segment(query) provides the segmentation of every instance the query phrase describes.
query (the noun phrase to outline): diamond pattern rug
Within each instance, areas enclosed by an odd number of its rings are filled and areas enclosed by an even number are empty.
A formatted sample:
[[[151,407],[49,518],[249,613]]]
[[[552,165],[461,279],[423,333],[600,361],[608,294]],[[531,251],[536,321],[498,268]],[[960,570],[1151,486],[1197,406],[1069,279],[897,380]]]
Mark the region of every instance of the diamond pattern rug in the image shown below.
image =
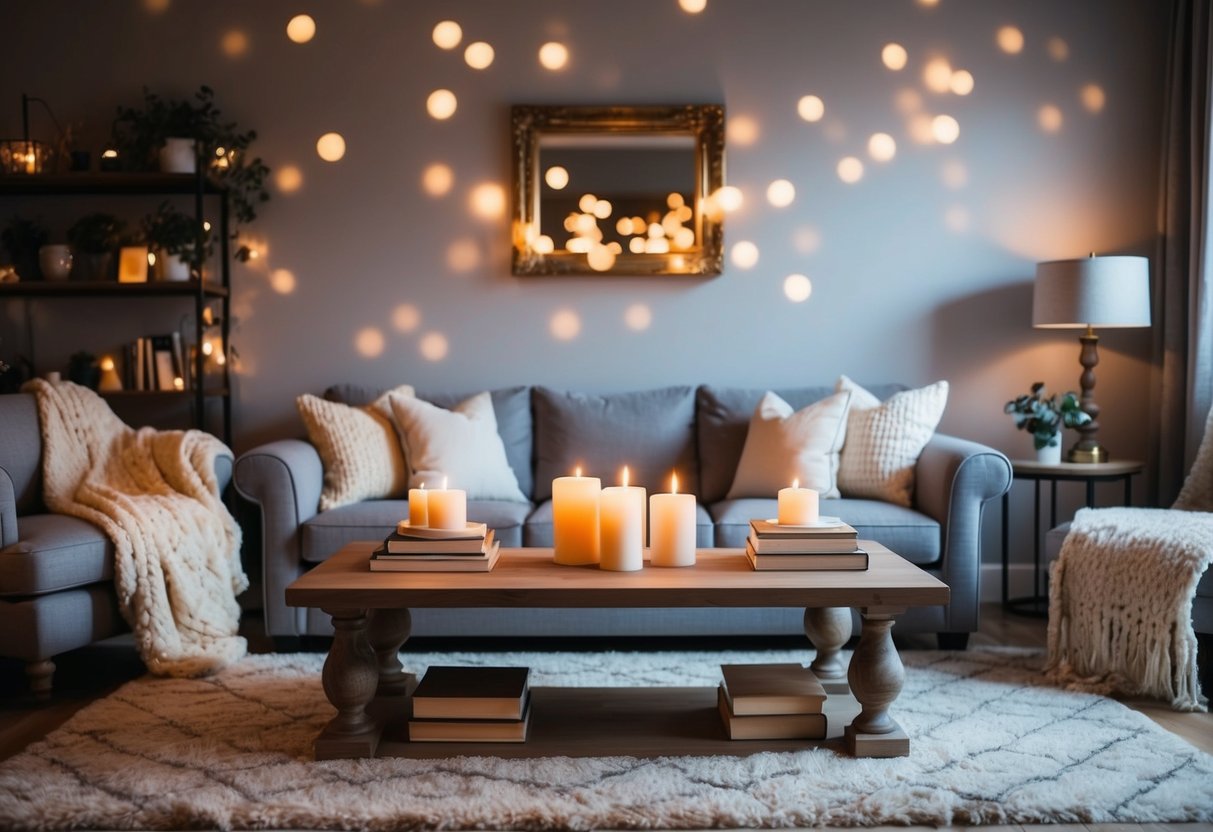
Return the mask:
[[[324,828],[359,829],[780,827],[830,825],[1213,821],[1213,759],[1112,699],[1049,688],[1040,677],[1040,653],[1006,650],[902,652],[908,673],[893,713],[912,739],[910,758],[854,761],[833,745],[794,753],[762,753],[747,757],[589,758],[312,761],[311,742],[332,714],[319,683],[323,655],[307,654],[251,656],[216,676],[195,680],[141,678],[83,709],[52,734],[0,766],[0,829]],[[532,685],[715,686],[721,663],[806,661],[808,651],[403,654],[407,669],[420,673],[429,663],[516,664],[532,667]]]

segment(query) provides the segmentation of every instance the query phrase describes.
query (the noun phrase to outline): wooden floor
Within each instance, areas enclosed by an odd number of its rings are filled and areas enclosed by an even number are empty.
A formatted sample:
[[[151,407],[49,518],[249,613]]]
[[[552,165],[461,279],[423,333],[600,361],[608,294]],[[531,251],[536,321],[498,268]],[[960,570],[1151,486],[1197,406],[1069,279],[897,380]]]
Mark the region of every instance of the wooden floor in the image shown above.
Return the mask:
[[[54,698],[47,704],[35,704],[26,693],[22,664],[0,659],[0,760],[7,759],[57,727],[80,708],[144,673],[128,635],[59,657]],[[998,605],[983,605],[981,629],[970,640],[972,646],[1003,646],[1044,647],[1046,635],[1044,620],[1005,613]],[[1209,753],[1213,753],[1213,714],[1177,713],[1151,702],[1129,701],[1125,704],[1153,719],[1159,725]],[[1107,832],[1149,830],[1213,832],[1213,824],[1075,824],[1047,826],[1047,832],[1073,832],[1080,829]],[[247,614],[242,628],[253,652],[271,652],[274,646],[264,635],[261,618]],[[551,641],[540,644],[520,640],[493,644],[460,640],[458,649],[527,649],[571,647]],[[901,649],[935,649],[934,637],[910,636],[896,639]],[[405,648],[432,649],[457,645],[442,641],[411,640]],[[747,639],[735,646],[753,648],[763,645],[785,647],[799,643],[790,639],[774,644]],[[707,644],[664,641],[661,647],[709,649]],[[1025,829],[1019,825],[973,827],[984,832]],[[621,645],[616,641],[583,645],[596,648]],[[884,830],[904,830],[908,827],[875,827]],[[630,640],[625,646],[638,647],[640,643]],[[717,648],[722,646],[717,638],[710,643]]]

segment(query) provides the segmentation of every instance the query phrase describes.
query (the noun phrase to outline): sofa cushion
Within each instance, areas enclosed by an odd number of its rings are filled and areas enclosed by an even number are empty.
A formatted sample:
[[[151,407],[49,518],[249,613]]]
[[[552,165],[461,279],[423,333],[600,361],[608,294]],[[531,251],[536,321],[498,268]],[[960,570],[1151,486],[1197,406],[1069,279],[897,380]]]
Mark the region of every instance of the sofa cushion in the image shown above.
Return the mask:
[[[35,514],[21,517],[19,521],[20,538],[15,544],[0,550],[0,595],[36,595],[99,582],[112,580],[114,553],[112,543],[100,529],[87,521],[67,515]]]
[[[310,440],[322,459],[324,482],[318,505],[321,511],[363,500],[399,497],[405,494],[408,470],[399,434],[393,422],[387,394],[367,405],[353,406],[305,394],[295,400]],[[413,389],[406,384],[391,391],[397,395],[413,395]]]
[[[913,504],[916,465],[920,454],[930,440],[943,414],[948,394],[948,382],[940,381],[922,388],[898,392],[883,401],[844,375],[837,380],[836,390],[851,392],[851,407],[838,477],[839,487],[843,495],[883,500],[907,507]]]
[[[505,446],[506,456],[524,495],[531,499],[533,493],[532,456],[533,451],[531,403],[531,389],[525,385],[491,391],[498,432]],[[324,395],[327,399],[354,405],[367,405],[388,389],[356,384],[337,384],[326,389]],[[419,397],[435,405],[450,410],[467,398],[467,394],[422,392]]]
[[[748,388],[704,385],[697,389],[696,424],[698,455],[701,472],[698,495],[701,501],[710,504],[724,499],[733,480],[744,446],[750,420],[758,403],[770,388]],[[772,390],[795,410],[799,410],[834,393],[833,387],[776,388]],[[886,384],[869,387],[876,394],[883,397],[904,389],[901,385]]]
[[[303,524],[302,531],[302,560],[311,563],[324,562],[346,544],[354,541],[381,540],[394,529],[399,521],[408,517],[407,500],[370,500],[319,513]],[[522,525],[530,510],[530,504],[513,502],[469,500],[467,504],[468,521],[483,522],[494,529],[496,538],[504,546],[522,546]]]
[[[860,538],[875,540],[912,563],[922,566],[936,563],[941,557],[941,534],[939,522],[914,510],[875,500],[841,498],[821,501],[820,508],[822,516],[837,516],[857,529]],[[749,532],[749,521],[754,518],[774,518],[777,514],[777,499],[740,499],[723,501],[712,505],[711,512],[716,524],[716,545],[725,548],[743,548]]]
[[[470,500],[505,500],[528,503],[506,458],[504,444],[498,433],[494,409],[488,392],[476,395],[448,410],[411,396],[390,396],[391,409],[408,449],[410,487],[440,488],[449,482],[449,487],[464,490]]]
[[[604,485],[616,484],[623,466],[628,465],[631,484],[646,487],[650,493],[670,491],[670,474],[676,471],[682,483],[697,483],[700,477],[695,444],[695,399],[692,387],[671,387],[635,392],[601,395],[556,391],[542,386],[532,388],[535,425],[535,500],[540,503],[550,499],[553,478],[570,475],[580,466],[584,475],[601,477]]]
[[[523,545],[529,547],[550,547],[554,546],[552,523],[552,502],[549,500],[538,505],[526,520],[523,535]],[[714,528],[711,516],[702,504],[697,504],[696,523],[696,547],[701,548],[710,548],[716,545]]]
[[[850,397],[848,393],[836,393],[796,411],[776,394],[768,392],[761,400],[750,422],[745,442],[728,498],[775,497],[781,489],[795,484],[818,492],[821,498],[839,498],[836,479],[840,451],[846,435],[846,421]]]

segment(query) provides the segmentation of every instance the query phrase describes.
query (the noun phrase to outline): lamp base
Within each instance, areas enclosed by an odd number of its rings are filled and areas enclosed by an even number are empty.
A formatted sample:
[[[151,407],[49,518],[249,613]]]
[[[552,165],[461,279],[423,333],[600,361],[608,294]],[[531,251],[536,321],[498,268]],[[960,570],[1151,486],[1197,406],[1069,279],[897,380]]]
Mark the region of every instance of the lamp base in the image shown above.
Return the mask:
[[[1109,454],[1105,448],[1097,444],[1092,443],[1087,447],[1082,446],[1086,443],[1080,442],[1068,451],[1065,461],[1073,463],[1105,463],[1109,461]]]

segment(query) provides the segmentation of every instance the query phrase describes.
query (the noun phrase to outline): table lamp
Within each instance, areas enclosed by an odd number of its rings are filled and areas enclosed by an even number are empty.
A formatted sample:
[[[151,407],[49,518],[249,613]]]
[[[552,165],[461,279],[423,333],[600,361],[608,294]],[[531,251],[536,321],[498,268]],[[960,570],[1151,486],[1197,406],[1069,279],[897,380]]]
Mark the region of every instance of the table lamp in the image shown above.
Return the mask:
[[[1033,297],[1033,326],[1037,328],[1074,328],[1086,330],[1079,338],[1081,344],[1080,361],[1083,371],[1080,377],[1082,410],[1091,416],[1091,421],[1077,428],[1081,438],[1066,455],[1069,462],[1099,463],[1108,461],[1108,453],[1097,440],[1099,408],[1094,399],[1095,376],[1094,369],[1098,363],[1096,328],[1150,327],[1149,270],[1147,258],[1136,256],[1092,256],[1085,258],[1037,263]]]

